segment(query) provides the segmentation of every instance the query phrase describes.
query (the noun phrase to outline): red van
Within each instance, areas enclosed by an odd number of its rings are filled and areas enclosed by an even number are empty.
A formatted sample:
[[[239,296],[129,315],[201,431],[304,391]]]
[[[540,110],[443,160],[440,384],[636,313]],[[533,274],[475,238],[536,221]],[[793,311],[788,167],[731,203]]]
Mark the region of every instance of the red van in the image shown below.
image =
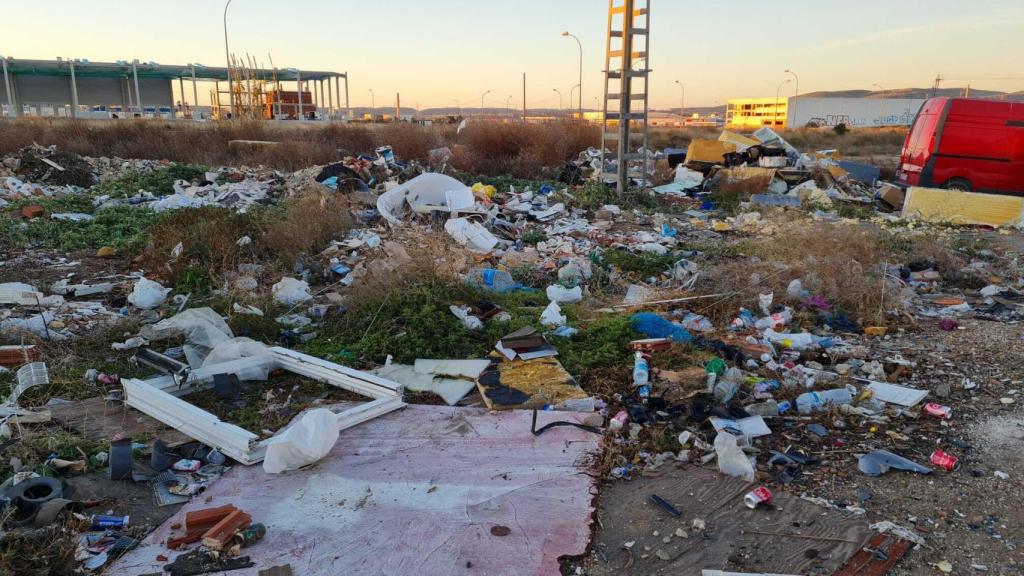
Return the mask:
[[[897,176],[898,182],[910,186],[937,187],[955,190],[1024,194],[1024,103],[941,97],[927,100],[922,106],[906,139]]]

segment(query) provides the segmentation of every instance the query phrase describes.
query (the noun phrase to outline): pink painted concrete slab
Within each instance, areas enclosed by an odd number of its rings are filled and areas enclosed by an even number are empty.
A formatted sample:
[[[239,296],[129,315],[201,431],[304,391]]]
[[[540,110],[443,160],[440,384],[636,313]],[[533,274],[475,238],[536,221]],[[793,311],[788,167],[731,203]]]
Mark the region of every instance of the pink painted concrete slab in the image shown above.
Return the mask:
[[[266,539],[243,552],[255,561],[255,568],[224,573],[233,576],[248,576],[275,565],[290,564],[295,575],[365,575],[402,574],[433,575],[559,575],[558,557],[583,554],[589,539],[595,482],[588,474],[589,465],[600,446],[601,437],[570,427],[553,428],[537,438],[530,433],[531,413],[527,411],[488,413],[482,409],[429,406],[410,406],[343,432],[330,455],[308,469],[279,475],[267,475],[260,466],[235,466],[208,490],[151,533],[138,548],[116,562],[106,574],[132,576],[163,571],[156,555],[177,556],[163,546],[174,523],[182,523],[185,512],[232,503],[268,527]],[[549,412],[538,415],[538,427],[554,420],[582,421],[584,414]],[[506,536],[492,535],[493,526],[506,526],[511,532]]]

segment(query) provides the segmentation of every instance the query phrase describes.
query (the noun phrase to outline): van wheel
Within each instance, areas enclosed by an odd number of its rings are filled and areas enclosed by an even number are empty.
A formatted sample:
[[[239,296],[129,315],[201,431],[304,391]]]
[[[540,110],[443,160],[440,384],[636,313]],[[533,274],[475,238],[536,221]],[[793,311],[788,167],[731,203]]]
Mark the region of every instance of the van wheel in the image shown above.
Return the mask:
[[[972,185],[970,181],[960,178],[955,178],[946,182],[943,187],[948,190],[963,191],[968,192],[972,191]]]

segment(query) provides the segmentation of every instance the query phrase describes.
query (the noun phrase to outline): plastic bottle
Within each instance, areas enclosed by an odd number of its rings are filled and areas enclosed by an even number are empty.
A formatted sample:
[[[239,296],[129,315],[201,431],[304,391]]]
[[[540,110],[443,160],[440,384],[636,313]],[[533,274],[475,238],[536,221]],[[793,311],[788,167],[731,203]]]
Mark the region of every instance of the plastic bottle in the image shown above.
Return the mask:
[[[763,330],[771,328],[780,328],[786,325],[792,320],[793,312],[791,308],[786,308],[781,312],[772,314],[757,320],[755,323],[755,328],[759,330]]]
[[[718,402],[727,403],[731,400],[738,390],[742,381],[743,377],[742,371],[736,368],[729,368],[722,377],[715,383],[713,391],[713,396]]]
[[[767,400],[767,401],[746,406],[744,409],[750,416],[774,417],[779,415],[779,404],[774,400]]]
[[[491,268],[477,268],[472,270],[466,275],[465,283],[479,289],[504,294],[512,291],[518,287],[518,285],[509,273],[504,271]]]
[[[830,406],[848,405],[852,403],[853,397],[850,391],[844,387],[839,389],[828,390],[817,392],[807,392],[797,397],[796,404],[799,413],[805,415],[813,412],[826,410]]]
[[[640,386],[648,384],[649,380],[649,365],[647,360],[641,352],[637,352],[635,355],[633,374],[633,382],[635,386]]]

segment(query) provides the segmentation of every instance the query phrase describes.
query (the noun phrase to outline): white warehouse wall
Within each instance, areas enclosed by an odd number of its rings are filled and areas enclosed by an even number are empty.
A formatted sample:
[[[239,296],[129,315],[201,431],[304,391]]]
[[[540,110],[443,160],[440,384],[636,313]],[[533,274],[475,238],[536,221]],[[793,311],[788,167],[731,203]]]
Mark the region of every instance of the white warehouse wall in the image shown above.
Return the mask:
[[[843,122],[848,128],[860,128],[886,126],[910,126],[925,99],[878,99],[856,98],[789,98],[787,128],[802,128],[813,122],[820,126],[833,127]]]

